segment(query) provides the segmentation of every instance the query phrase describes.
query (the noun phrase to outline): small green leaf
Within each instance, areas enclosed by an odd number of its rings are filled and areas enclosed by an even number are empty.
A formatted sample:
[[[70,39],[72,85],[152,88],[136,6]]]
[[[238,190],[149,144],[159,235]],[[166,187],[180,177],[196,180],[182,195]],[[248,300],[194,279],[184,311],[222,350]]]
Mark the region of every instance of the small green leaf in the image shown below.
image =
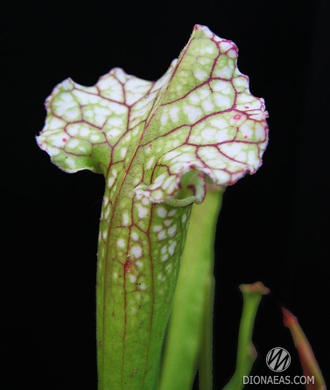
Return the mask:
[[[253,344],[252,339],[253,328],[256,314],[262,296],[269,293],[269,289],[264,286],[261,282],[257,282],[251,285],[241,285],[240,289],[243,295],[243,308],[239,332],[236,369],[234,375],[229,382],[224,388],[224,390],[239,390],[243,389],[243,377],[248,376],[255,360],[257,356],[257,353]]]

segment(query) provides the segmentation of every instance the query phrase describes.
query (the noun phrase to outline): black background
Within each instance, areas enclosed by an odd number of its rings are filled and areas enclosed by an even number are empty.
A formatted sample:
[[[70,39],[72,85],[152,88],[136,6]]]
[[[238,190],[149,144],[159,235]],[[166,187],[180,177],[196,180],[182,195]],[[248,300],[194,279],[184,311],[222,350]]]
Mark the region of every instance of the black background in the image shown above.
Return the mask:
[[[2,25],[4,29],[1,89],[3,113],[1,117],[2,143],[5,156],[2,166],[4,177],[3,223],[5,234],[2,256],[1,286],[2,290],[1,353],[6,360],[0,380],[7,389],[21,389],[30,383],[35,390],[97,389],[95,349],[95,278],[98,224],[103,188],[103,177],[88,172],[66,175],[50,163],[47,154],[38,150],[34,138],[43,127],[45,115],[44,101],[55,85],[70,76],[79,84],[92,85],[113,67],[121,67],[128,73],[149,80],[157,80],[185,45],[195,23],[206,25],[219,36],[233,40],[239,47],[239,69],[250,77],[252,94],[265,99],[269,116],[270,138],[263,165],[256,175],[246,177],[226,191],[217,231],[215,268],[216,286],[214,337],[214,389],[221,389],[234,371],[238,327],[241,308],[240,284],[261,280],[272,292],[260,305],[253,339],[259,353],[259,359],[253,370],[252,375],[271,375],[264,361],[269,348],[284,346],[292,355],[292,365],[286,373],[293,376],[303,374],[288,330],[282,324],[281,305],[285,306],[297,316],[312,345],[326,380],[330,384],[329,367],[330,328],[329,309],[330,246],[329,241],[329,88],[329,4],[327,0],[305,1],[222,1],[130,3],[95,0],[91,2],[59,1],[3,2]],[[300,386],[257,386],[257,388],[304,388]]]

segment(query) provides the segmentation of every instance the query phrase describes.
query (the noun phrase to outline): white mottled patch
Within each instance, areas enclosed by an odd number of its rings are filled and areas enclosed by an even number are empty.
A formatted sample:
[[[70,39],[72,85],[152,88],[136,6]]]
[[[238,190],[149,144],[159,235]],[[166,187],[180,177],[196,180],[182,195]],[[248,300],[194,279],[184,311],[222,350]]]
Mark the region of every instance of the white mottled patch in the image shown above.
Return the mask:
[[[92,140],[90,141],[95,141],[95,142],[100,140],[100,136],[96,134],[92,134],[94,135],[91,135],[90,139]]]
[[[122,148],[120,152],[122,158],[124,158],[127,152],[127,148]]]
[[[219,147],[223,153],[232,158],[236,158],[235,157],[241,150],[242,145],[232,142],[234,143],[229,143],[221,145]]]
[[[155,233],[160,231],[162,228],[163,227],[159,225],[155,225],[153,228],[153,230]]]
[[[228,129],[223,129],[218,131],[217,131],[214,138],[214,143],[218,143],[229,140],[230,138],[230,133]]]
[[[48,129],[46,130],[51,130],[58,129],[65,126],[65,122],[59,119],[59,118],[54,117],[49,121],[48,125]],[[67,130],[69,133],[70,135],[69,128],[69,127],[73,128],[71,127],[73,126],[68,126]],[[76,129],[76,134],[78,130]]]
[[[129,217],[127,213],[123,214],[123,222],[125,226],[127,226],[129,222]]]
[[[214,47],[210,45],[207,45],[205,49],[207,53],[212,54],[214,51]]]
[[[54,135],[51,135],[50,138],[53,141],[51,142],[53,146],[60,147],[64,145],[66,141],[66,134],[63,132],[61,132]]]
[[[175,247],[177,243],[175,240],[169,247],[169,252],[172,256],[174,253]]]
[[[143,263],[141,261],[136,261],[135,265],[136,264],[140,269],[143,265]]]
[[[180,145],[180,144],[182,142],[177,139],[175,139],[173,143],[173,147],[176,147]]]
[[[112,187],[113,184],[115,179],[114,177],[110,177],[108,180],[108,186],[111,187]]]
[[[230,175],[226,172],[222,170],[217,170],[213,172],[216,178],[218,184],[224,184],[229,181],[230,177]]]
[[[164,126],[167,124],[168,118],[167,114],[165,113],[163,113],[160,120],[161,121],[161,125]]]
[[[202,100],[203,100],[210,96],[211,94],[211,92],[209,88],[203,88],[199,90],[199,95]]]
[[[165,254],[167,251],[167,246],[163,246],[165,247],[162,247],[161,252],[163,254]]]
[[[139,238],[138,234],[136,232],[132,232],[131,236],[134,241],[137,241]]]
[[[165,261],[168,259],[168,254],[165,254],[162,258],[162,259],[160,260]]]
[[[246,162],[247,158],[247,155],[245,151],[241,151],[236,155],[235,159],[241,162]]]
[[[125,241],[123,239],[119,239],[117,242],[117,245],[122,248],[126,247],[125,246]]]
[[[170,189],[174,186],[170,185],[174,182],[175,182],[176,178],[175,176],[170,176],[170,177],[166,179],[164,183],[162,184],[162,188],[165,189],[168,187],[167,193],[170,193],[169,189]]]
[[[178,107],[172,107],[169,112],[170,114],[170,116],[173,122],[178,122],[179,118],[178,114],[180,110],[179,109]]]
[[[72,137],[73,136],[77,135],[78,131],[77,127],[76,127],[73,125],[70,126],[70,124],[67,128],[68,135],[69,133]]]
[[[95,106],[94,111],[96,114],[103,115],[110,115],[111,113],[111,111],[109,109],[97,106]]]
[[[159,191],[154,191],[152,194],[153,198],[156,199],[160,199],[162,198],[162,194],[163,194],[161,190],[157,190]]]
[[[84,127],[85,128],[80,129],[80,135],[85,137],[89,136],[90,132],[90,131],[89,129]]]
[[[224,66],[223,68],[219,69],[218,68],[215,72],[215,75],[221,78],[227,78],[227,79],[231,77],[231,71],[228,66]]]
[[[103,231],[103,235],[102,233],[103,239],[106,239],[107,235],[107,231]]]
[[[135,283],[136,281],[136,276],[134,275],[129,275],[129,278],[131,283]]]
[[[146,290],[146,285],[143,283],[141,283],[140,288],[140,290]]]
[[[204,140],[210,141],[214,141],[214,136],[216,132],[216,129],[207,127],[207,128],[202,131],[201,136],[202,136]]]
[[[123,126],[124,122],[123,122],[122,118],[116,117],[110,117],[107,123],[110,124],[115,127],[119,127]]]
[[[224,119],[220,117],[214,117],[216,118],[212,118],[209,120],[209,124],[219,130],[224,129],[230,126],[227,120]]]
[[[222,41],[220,44],[220,48],[222,52],[225,52],[232,48],[232,44],[231,43],[226,41]]]
[[[201,70],[196,70],[194,73],[194,75],[198,80],[203,81],[207,79],[208,75],[209,74],[205,71]]]
[[[256,123],[255,135],[258,141],[261,140],[263,140],[265,137],[265,130],[263,126],[259,123]]]
[[[169,225],[170,227],[170,225],[172,221],[173,220],[165,220],[164,223],[164,225],[168,227]]]
[[[241,131],[242,135],[248,137],[246,138],[250,138],[253,134],[253,129],[251,127],[253,126],[253,122],[248,120],[249,121],[244,122],[240,128],[240,133]]]
[[[165,218],[167,214],[167,212],[163,207],[159,207],[157,210],[157,213],[160,218]]]
[[[196,105],[200,103],[200,97],[194,92],[193,92],[189,95],[189,99],[190,103]]]
[[[231,50],[228,52],[228,56],[231,58],[235,58],[237,55],[236,51],[235,50]]]
[[[241,87],[248,88],[248,80],[244,77],[235,77],[233,81],[233,82],[236,88],[237,87]]]
[[[150,169],[154,161],[155,157],[153,157],[155,156],[151,157],[147,164],[147,168]]]
[[[115,71],[116,76],[118,80],[122,83],[125,83],[127,79],[127,76],[123,70],[119,68],[118,67]]]
[[[218,151],[215,147],[211,147],[207,146],[207,147],[202,148],[198,151],[198,155],[205,161],[207,161],[207,163],[211,160],[217,159],[220,161],[221,161],[221,157]]]
[[[70,120],[79,120],[80,118],[80,110],[78,108],[74,107],[75,108],[71,108],[67,110],[66,109],[63,115],[66,118]]]
[[[179,162],[181,163],[191,161],[191,160],[193,156],[190,154],[182,154],[173,159],[173,162]],[[172,168],[173,170],[173,167]]]
[[[188,105],[184,105],[183,109],[184,113],[188,116],[188,119],[190,123],[194,123],[202,117],[203,113],[201,109],[200,108]]]
[[[251,166],[255,168],[257,168],[259,161],[258,163],[258,158],[256,154],[253,150],[251,150],[248,152],[248,156],[247,163]]]
[[[232,92],[232,89],[230,83],[225,81],[219,80],[213,83],[212,82],[212,87],[213,91],[217,92],[221,92],[223,94],[228,94]]]
[[[74,168],[75,166],[75,162],[72,158],[68,157],[69,158],[66,158],[65,162],[70,168]]]
[[[149,199],[145,197],[143,197],[141,201],[142,204],[146,206],[147,205],[150,203]]]
[[[141,257],[142,253],[142,248],[139,246],[134,246],[131,248],[131,252],[136,259]]]
[[[230,108],[231,104],[230,105],[231,101],[230,98],[219,93],[214,93],[213,97],[214,97],[215,104],[222,110]]]
[[[138,210],[138,214],[139,218],[143,219],[144,218],[147,216],[148,212],[148,208],[144,207],[139,204],[137,206]]]
[[[174,151],[171,151],[167,153],[166,154],[164,158],[165,161],[167,161],[171,159],[180,155],[181,153],[181,151],[176,150],[172,150]]]
[[[211,113],[214,109],[214,105],[211,99],[210,98],[205,100],[204,100],[202,104],[202,107],[206,114]]]
[[[166,234],[165,230],[163,230],[159,232],[158,235],[158,239],[160,239],[160,240],[165,238]]]
[[[104,123],[106,119],[107,118],[103,115],[96,115],[94,119],[97,125],[102,126]]]
[[[157,182],[157,186],[159,182],[163,181],[164,178],[165,180],[166,175],[164,174],[159,175],[155,180],[154,183],[155,185]]]
[[[75,148],[79,143],[80,142],[76,139],[74,139],[70,140],[67,144],[67,146],[71,148]]]
[[[172,225],[172,227],[168,229],[168,233],[170,237],[173,237],[176,231],[176,227],[177,228],[175,224],[173,227]]]
[[[174,216],[177,211],[176,209],[172,210],[168,213],[169,218],[170,217]]]
[[[107,132],[107,136],[110,138],[113,138],[117,136],[121,133],[121,131],[115,128],[111,129],[111,130]]]

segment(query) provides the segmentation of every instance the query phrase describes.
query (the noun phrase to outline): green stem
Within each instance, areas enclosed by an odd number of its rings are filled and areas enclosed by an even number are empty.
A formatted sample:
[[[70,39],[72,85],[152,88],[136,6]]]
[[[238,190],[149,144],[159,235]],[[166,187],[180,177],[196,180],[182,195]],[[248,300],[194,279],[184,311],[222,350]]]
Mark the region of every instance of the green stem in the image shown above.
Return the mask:
[[[264,295],[270,291],[260,282],[257,282],[251,285],[241,285],[240,289],[243,295],[243,308],[239,332],[237,358],[236,370],[230,381],[223,390],[240,390],[244,387],[243,382],[243,377],[248,375],[257,356],[257,353],[252,342],[252,336],[254,323],[257,310],[263,294]]]
[[[199,365],[199,384],[200,390],[212,390],[213,384],[213,377],[212,373],[213,363],[212,355],[213,335],[213,314],[214,300],[215,280],[213,275],[209,275],[205,288],[206,293],[205,296],[205,306],[203,330],[203,335],[202,348]]]
[[[211,327],[212,321],[213,293],[214,275],[213,277],[215,231],[222,200],[222,192],[209,190],[203,204],[193,206],[185,247],[181,263],[171,316],[165,345],[159,390],[170,390],[174,389],[187,390],[191,389],[196,372],[201,352],[205,360],[202,365],[202,381],[206,383],[212,383],[212,331]],[[205,385],[203,389],[211,389],[210,385]]]

